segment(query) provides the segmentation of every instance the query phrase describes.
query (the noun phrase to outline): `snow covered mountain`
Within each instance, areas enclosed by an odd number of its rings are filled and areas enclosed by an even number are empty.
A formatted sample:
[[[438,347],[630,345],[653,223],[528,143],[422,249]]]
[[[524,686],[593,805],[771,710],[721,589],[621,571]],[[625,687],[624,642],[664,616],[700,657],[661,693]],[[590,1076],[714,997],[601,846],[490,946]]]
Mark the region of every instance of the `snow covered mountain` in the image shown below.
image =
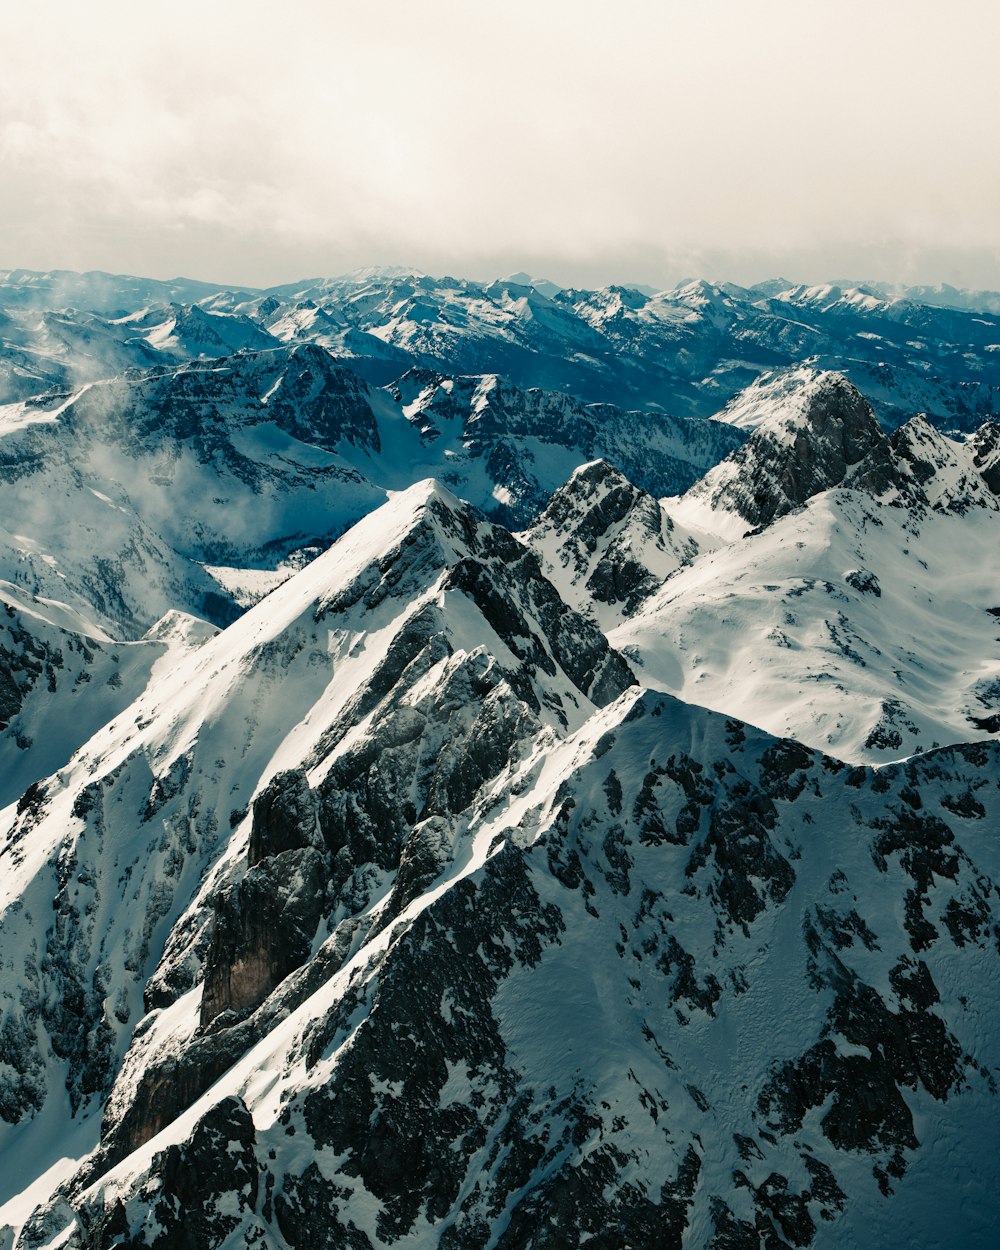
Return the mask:
[[[792,380],[782,379],[780,386],[755,384],[734,401],[728,412],[738,418],[733,424],[754,424],[754,434],[747,444],[708,473],[689,493],[684,502],[684,514],[700,518],[710,530],[720,526],[740,531],[765,526],[822,491],[843,483],[850,470],[885,440],[868,402],[842,375],[800,370]],[[766,416],[762,420],[758,415],[762,407]]]
[[[658,495],[671,494],[692,484],[707,468],[744,442],[745,435],[717,422],[622,410],[606,404],[585,405],[559,394],[536,389],[522,391],[497,376],[448,378],[422,370],[411,370],[388,389],[408,421],[420,434],[419,470],[435,474],[486,513],[507,524],[522,524],[537,517],[551,495],[581,464],[597,457],[609,459],[641,487]]]
[[[193,302],[214,288],[182,281],[170,284],[102,275],[5,273],[0,270],[0,403],[24,400],[52,388],[70,388],[113,377],[126,370],[227,354],[237,351],[279,346],[280,340],[250,318],[228,312],[216,313]]]
[[[638,667],[643,681],[699,704],[728,712],[851,761],[891,760],[953,742],[981,739],[999,729],[1000,643],[995,625],[1000,533],[1000,500],[988,480],[998,428],[991,423],[965,443],[946,438],[918,416],[888,437],[880,432],[866,403],[841,376],[828,374],[806,377],[795,404],[782,393],[770,419],[761,419],[749,441],[681,498],[664,503],[668,516],[695,536],[704,554],[669,578],[638,614],[609,635]]]
[[[420,363],[450,372],[503,374],[519,385],[535,385],[625,407],[656,407],[682,415],[710,416],[761,373],[808,360],[815,368],[842,370],[874,403],[880,419],[895,425],[919,409],[948,427],[972,429],[988,414],[1000,412],[1000,323],[994,310],[970,311],[922,304],[905,296],[877,295],[864,288],[778,286],[776,290],[690,282],[657,294],[619,286],[593,291],[539,289],[510,279],[482,285],[456,279],[377,273],[297,286],[280,294],[336,308],[352,326],[380,339]]]
[[[317,345],[237,353],[220,359],[126,374],[66,393],[52,392],[0,409],[0,472],[17,532],[0,529],[0,577],[38,597],[67,603],[96,627],[138,636],[168,610],[178,609],[225,624],[234,617],[234,601],[242,606],[273,586],[275,565],[304,548],[323,547],[395,491],[433,474],[489,515],[519,525],[531,520],[578,465],[598,454],[610,455],[659,495],[683,489],[745,437],[720,423],[624,412],[538,391],[523,392],[496,378],[455,378],[409,373],[390,391],[372,389]]]
[[[565,289],[522,273],[487,284],[390,268],[366,270],[339,278],[308,280],[260,291],[92,274],[0,272],[0,401],[23,399],[51,385],[68,386],[114,375],[127,363],[143,368],[156,360],[220,356],[225,350],[312,342],[334,352],[373,385],[389,384],[413,366],[451,376],[497,374],[520,387],[557,391],[586,402],[709,417],[758,377],[802,365],[842,371],[871,401],[881,422],[894,426],[921,410],[942,428],[971,430],[1000,410],[1000,317],[996,294],[868,285],[804,286],[774,280],[750,288],[692,280],[662,292],[613,285],[596,291]]]
[[[0,415],[0,1250],[326,1248],[426,1250],[869,1250],[874,1245],[992,1250],[996,1237],[1000,887],[1000,422],[950,437],[917,411],[880,423],[906,388],[855,389],[872,356],[835,371],[801,342],[861,325],[965,334],[962,314],[871,289],[681,286],[673,292],[571,292],[518,275],[487,287],[397,270],[258,291],[203,291],[94,277],[93,375],[22,395]],[[11,325],[83,326],[83,314],[51,310],[56,277],[0,273]],[[691,412],[714,392],[720,421],[671,416],[644,405],[669,382]],[[937,338],[939,369],[923,387],[972,414]],[[630,378],[627,406],[578,399],[598,376],[609,394]],[[711,382],[704,362],[745,333],[745,355],[718,356]]]
[[[228,592],[202,565],[259,565],[262,550],[275,559],[353,521],[384,500],[385,494],[336,461],[331,449],[344,437],[374,440],[377,435],[364,384],[317,348],[291,355],[268,352],[205,365],[154,370],[89,385],[68,394],[48,394],[0,410],[3,479],[9,515],[17,518],[17,530],[0,532],[0,573],[36,596],[67,603],[100,626],[134,638],[172,608],[226,623],[235,616]]]
[[[16,948],[30,953],[31,918],[61,867],[64,882],[38,980],[6,1033],[22,1073],[19,1095],[44,1101],[31,1122],[40,1163],[65,1151],[45,1122],[66,1115],[56,1092],[67,1079],[84,1148],[96,1140],[99,1103],[112,1081],[97,1154],[55,1166],[61,1193],[25,1219],[20,1244],[118,1245],[177,1244],[183,1226],[199,1245],[574,1245],[602,1236],[608,1245],[871,1245],[870,1237],[988,1246],[994,1173],[981,1148],[995,1125],[996,978],[982,973],[994,959],[996,747],[962,746],[881,771],[853,767],[656,693],[640,691],[580,623],[568,655],[613,676],[593,712],[575,687],[576,730],[546,712],[510,755],[497,752],[490,704],[426,694],[451,670],[489,673],[498,635],[464,656],[454,651],[446,591],[444,637],[402,689],[348,679],[346,689],[375,715],[342,738],[334,685],[266,772],[304,756],[304,768],[273,772],[168,940],[156,975],[145,977],[216,833],[212,802],[190,809],[224,725],[214,693],[196,739],[182,714],[167,750],[163,715],[85,770],[23,806],[12,857],[29,877]],[[435,568],[397,526],[415,522],[436,546],[470,524],[447,498],[428,527],[413,515],[436,497],[414,496],[328,554],[283,589],[267,629],[337,629],[360,608],[384,619],[406,603],[378,596],[396,569],[361,568],[373,531],[397,545],[411,573]],[[263,742],[212,786],[246,797],[267,751]],[[123,801],[143,801],[149,813],[130,844],[107,840]],[[32,1001],[50,1002],[53,977],[73,1010],[34,1009],[53,1039],[36,1060]],[[80,855],[94,837],[107,848],[98,873],[79,880]],[[226,651],[220,637],[201,658],[221,693]],[[331,565],[357,578],[375,605],[367,609],[337,573],[329,603]],[[113,1047],[145,1009],[117,1080]],[[408,816],[396,806],[399,783],[429,806]],[[87,990],[94,979],[127,988],[113,1001]],[[241,659],[228,692],[260,681]],[[283,737],[277,719],[256,717],[268,745]],[[245,619],[248,642],[266,623],[261,607]],[[108,922],[132,934],[120,955]],[[557,663],[553,687],[574,691]],[[476,536],[488,565],[492,533]],[[472,601],[456,586],[459,619]]]
[[[167,1045],[176,1066],[178,1035],[148,1028],[164,1011],[193,1010],[187,1035],[222,1018],[236,1029],[176,1087],[174,1112],[183,1110],[192,1081],[207,1089],[239,1038],[251,1044],[245,1015],[311,955],[317,923],[341,943],[366,913],[374,935],[455,858],[468,870],[461,831],[476,803],[489,802],[534,739],[550,746],[635,682],[596,628],[567,610],[527,549],[431,483],[399,495],[233,626],[152,679],[140,700],[96,735],[63,770],[6,810],[13,823],[3,845],[5,899],[5,959],[18,949],[24,962],[15,984],[35,987],[6,999],[2,1115],[9,1123],[30,1115],[32,1139],[59,1147],[67,1090],[71,1108],[96,1145],[102,1106],[135,1021],[152,1011],[122,1078],[139,1084],[113,1093],[104,1115],[105,1161],[146,1140],[169,1112],[160,1075]],[[298,822],[316,787],[313,833]],[[205,958],[213,968],[208,999],[197,984]],[[57,896],[55,929],[49,926],[40,900]],[[246,806],[263,792],[251,822]],[[279,889],[270,859],[281,858]],[[234,851],[217,855],[230,836]]]
[[[669,575],[698,556],[699,546],[691,534],[675,524],[657,499],[634,485],[607,461],[595,461],[577,470],[563,488],[557,491],[534,527],[521,536],[538,555],[546,576],[556,585],[565,601],[581,612],[592,614],[605,631],[632,615],[643,602],[658,590]]]

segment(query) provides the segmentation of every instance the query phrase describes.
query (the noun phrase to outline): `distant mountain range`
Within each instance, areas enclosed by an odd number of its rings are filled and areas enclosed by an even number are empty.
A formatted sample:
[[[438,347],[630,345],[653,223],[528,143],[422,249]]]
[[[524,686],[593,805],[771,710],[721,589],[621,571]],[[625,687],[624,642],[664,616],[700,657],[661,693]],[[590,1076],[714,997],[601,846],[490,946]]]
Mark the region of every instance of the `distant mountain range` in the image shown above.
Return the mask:
[[[521,274],[489,286],[379,270],[258,293],[90,274],[0,274],[5,402],[0,424],[0,1250],[232,1250],[576,1250],[867,1250],[874,1245],[989,1250],[995,1245],[1000,992],[1000,424],[992,418],[995,314],[868,289],[715,286],[571,293]]]
[[[165,282],[107,275],[0,271],[0,400],[22,399],[48,386],[65,387],[114,375],[124,368],[221,355],[238,350],[314,343],[329,349],[367,380],[382,386],[413,366],[448,374],[499,374],[515,385],[556,391],[580,400],[686,416],[711,416],[760,375],[802,364],[841,371],[868,397],[881,421],[892,426],[920,410],[943,428],[969,431],[1000,410],[1000,294],[943,288],[892,288],[884,284],[802,286],[772,280],[750,288],[694,280],[664,292],[614,286],[595,291],[564,289],[524,274],[486,284],[390,269],[369,269],[341,278],[304,281],[260,291],[222,289],[184,280]]]

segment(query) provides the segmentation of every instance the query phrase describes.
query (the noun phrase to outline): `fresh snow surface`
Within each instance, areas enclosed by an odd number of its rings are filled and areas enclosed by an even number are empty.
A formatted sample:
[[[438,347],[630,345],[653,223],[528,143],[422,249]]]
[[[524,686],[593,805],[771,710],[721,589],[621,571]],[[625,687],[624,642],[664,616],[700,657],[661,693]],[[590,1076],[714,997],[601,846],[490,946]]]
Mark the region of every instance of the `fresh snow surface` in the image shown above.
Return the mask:
[[[604,461],[581,466],[555,495],[536,524],[521,536],[537,555],[543,571],[569,605],[596,620],[603,630],[608,631],[634,612],[648,595],[683,565],[692,562],[700,548],[690,532],[675,523],[661,503],[629,483],[625,477]]]
[[[848,760],[888,760],[947,744],[990,736],[972,718],[986,719],[1000,710],[1000,628],[992,615],[1000,579],[1000,514],[993,508],[976,508],[963,515],[924,509],[919,515],[879,503],[864,493],[840,489],[821,494],[758,534],[734,540],[676,572],[637,617],[612,631],[610,640],[634,662],[642,681],[698,704],[736,715],[779,735],[789,736]]]
[[[760,1082],[774,1065],[811,1047],[817,1034],[810,1012],[787,1012],[787,1004],[809,1000],[818,965],[800,931],[821,899],[838,908],[836,881],[849,882],[853,907],[876,926],[877,943],[839,951],[867,982],[882,986],[889,962],[899,956],[897,876],[874,873],[865,838],[844,839],[841,798],[848,793],[877,819],[879,789],[859,791],[843,769],[835,781],[817,760],[815,782],[829,792],[782,805],[780,846],[793,850],[794,882],[779,906],[768,906],[752,926],[706,925],[707,897],[691,878],[684,845],[631,842],[629,873],[644,886],[643,909],[595,849],[587,853],[587,832],[608,808],[606,777],[612,768],[627,795],[639,792],[648,760],[716,750],[730,735],[736,769],[747,770],[754,753],[770,747],[766,737],[733,738],[735,724],[655,695],[634,692],[596,714],[565,742],[537,745],[466,832],[464,851],[427,891],[346,961],[340,971],[281,1021],[190,1108],[108,1173],[82,1199],[128,1197],[160,1151],[189,1137],[198,1119],[226,1096],[240,1096],[252,1113],[259,1149],[280,1148],[282,1165],[296,1174],[312,1163],[341,1184],[346,1214],[377,1246],[379,1205],[333,1153],[311,1146],[303,1104],[351,1063],[352,1032],[311,1062],[304,1059],[310,1032],[352,994],[355,1002],[375,993],[423,919],[449,915],[445,900],[468,878],[485,894],[490,864],[503,850],[502,832],[523,850],[538,902],[561,915],[560,932],[502,982],[492,1002],[493,1019],[503,1035],[507,1060],[557,1136],[566,1130],[565,1154],[550,1161],[552,1174],[569,1154],[575,1101],[599,1095],[577,1167],[609,1137],[622,1153],[623,1167],[608,1184],[608,1195],[623,1194],[622,1186],[656,1187],[680,1165],[687,1141],[699,1142],[701,1191],[725,1194],[737,1211],[753,1210],[732,1184],[733,1134],[757,1134],[734,1069]],[[946,1245],[949,1227],[961,1226],[968,1245],[986,1250],[988,1231],[977,1214],[988,1208],[993,1167],[983,1168],[982,1135],[990,1105],[984,1078],[970,1072],[970,1082],[941,1106],[916,1089],[906,1095],[929,1149],[889,1202],[877,1192],[870,1153],[835,1153],[818,1128],[822,1107],[811,1113],[781,1165],[808,1188],[802,1142],[830,1168],[865,1216],[862,1226],[852,1211],[815,1231],[817,1247],[865,1246],[869,1231],[910,1244]],[[652,958],[656,927],[640,917],[653,914],[665,889],[672,934],[712,968],[722,996],[712,1010],[677,998],[681,1022],[664,1016],[661,1000],[667,987]],[[568,788],[576,799],[568,843],[600,863],[592,905],[546,870],[546,846]],[[951,1019],[980,971],[939,942],[928,956]],[[449,1065],[440,1099],[476,1093],[489,1124],[505,1100],[470,1064]],[[1000,868],[988,838],[966,829],[972,874]],[[708,1203],[696,1207],[684,1244],[707,1248],[713,1232]],[[933,1209],[919,1191],[936,1165],[949,1177],[948,1202]],[[498,1180],[495,1157],[485,1150],[467,1161],[469,1186]],[[981,1028],[987,1017],[969,1013],[961,1041],[979,1054],[996,1054]],[[401,1244],[426,1250],[438,1244],[439,1228],[419,1217]],[[407,1086],[371,1077],[387,1109]],[[835,1051],[843,1056],[868,1055],[831,1025]],[[763,1154],[750,1171],[760,1180],[779,1160]],[[630,946],[628,977],[614,942],[619,931]],[[937,803],[946,790],[931,780],[923,788],[926,803]],[[174,1016],[197,1009],[193,994],[169,1010]],[[960,1212],[955,1201],[964,1188],[971,1207]],[[754,1150],[778,1150],[758,1135]]]
[[[488,652],[516,671],[521,663],[462,592],[444,589],[444,570],[465,558],[468,526],[489,533],[448,490],[429,480],[398,494],[225,631],[206,637],[202,625],[177,616],[150,630],[150,655],[161,657],[141,674],[140,695],[130,706],[113,707],[113,716],[44,784],[44,817],[30,829],[14,802],[1,813],[3,872],[0,876],[0,907],[5,913],[5,951],[31,969],[35,921],[55,885],[56,866],[90,856],[87,814],[94,800],[107,808],[107,827],[99,821],[93,867],[72,889],[87,918],[71,959],[87,982],[98,964],[116,990],[114,1026],[124,1044],[168,934],[196,895],[205,921],[207,901],[245,853],[245,808],[276,773],[316,756],[310,779],[318,784],[341,752],[353,747],[366,723],[354,724],[335,750],[317,754],[326,735],[371,682],[403,630],[423,609],[436,606],[450,630],[452,665]],[[594,708],[559,670],[543,676],[541,720],[576,728]],[[67,1109],[59,1092],[74,1073],[50,1050],[42,1086],[49,1091],[34,1123],[55,1142]],[[351,594],[377,588],[381,563],[394,551],[407,578],[386,596],[352,604]],[[84,1149],[95,1144],[101,1108],[87,1099],[77,1113]],[[456,862],[462,874],[484,861],[493,841],[485,835]],[[233,811],[237,836],[228,846],[222,832]],[[166,1035],[194,1032],[190,1019]],[[10,1127],[0,1126],[0,1139],[17,1142]],[[182,650],[162,654],[173,639]]]
[[[824,373],[807,366],[776,373],[764,372],[749,386],[740,392],[716,415],[716,419],[746,430],[755,429],[765,422],[776,429],[787,430],[800,420],[809,402],[823,386]]]

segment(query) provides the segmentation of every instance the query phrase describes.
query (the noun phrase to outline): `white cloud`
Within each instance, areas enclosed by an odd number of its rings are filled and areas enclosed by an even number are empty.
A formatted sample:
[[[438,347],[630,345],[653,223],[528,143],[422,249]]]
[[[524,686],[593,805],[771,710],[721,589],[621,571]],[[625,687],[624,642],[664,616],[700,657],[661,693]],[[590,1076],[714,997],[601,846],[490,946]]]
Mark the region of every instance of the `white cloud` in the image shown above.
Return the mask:
[[[962,264],[1000,271],[1000,165],[993,157],[993,54],[1000,28],[996,7],[971,0],[949,11],[921,0],[884,0],[879,4],[790,0],[633,0],[620,6],[554,0],[487,5],[469,0],[371,0],[363,6],[295,0],[283,8],[254,2],[68,5],[51,1],[6,14],[5,74],[0,80],[0,200],[7,264],[106,268],[265,282],[374,262],[412,262],[435,272],[546,267],[563,281],[606,277],[663,280],[673,271],[726,265],[737,280],[807,261],[822,278],[866,262],[931,280]]]

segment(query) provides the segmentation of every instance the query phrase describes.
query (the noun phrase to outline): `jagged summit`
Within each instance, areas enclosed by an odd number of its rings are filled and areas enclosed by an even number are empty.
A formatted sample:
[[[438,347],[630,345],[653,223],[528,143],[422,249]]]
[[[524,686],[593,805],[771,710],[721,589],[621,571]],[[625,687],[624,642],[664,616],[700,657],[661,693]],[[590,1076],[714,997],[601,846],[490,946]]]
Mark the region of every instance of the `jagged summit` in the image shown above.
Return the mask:
[[[765,423],[771,423],[783,419],[793,422],[802,420],[814,397],[825,386],[829,377],[844,375],[809,365],[803,365],[787,369],[765,371],[750,384],[733,397],[717,415],[716,419],[749,431]]]
[[[690,498],[762,525],[824,490],[844,485],[905,506],[960,510],[977,505],[993,507],[996,492],[988,479],[997,460],[997,422],[987,422],[964,443],[943,433],[920,413],[889,433],[881,432],[868,402],[842,374],[804,367],[756,380],[721,412],[720,419],[752,432],[749,442],[692,489]]]
[[[858,466],[850,483],[903,506],[921,506],[963,513],[971,507],[998,508],[997,497],[981,469],[988,467],[984,458],[982,465],[977,464],[976,450],[989,443],[989,429],[980,438],[961,443],[941,433],[929,422],[924,414],[919,414],[890,434],[887,447],[875,449],[866,461]]]
[[[994,423],[988,423],[965,444],[943,434],[921,413],[888,434],[882,431],[867,400],[842,374],[805,368],[757,381],[733,401],[720,417],[751,432],[749,440],[709,473],[671,510],[682,522],[730,537],[739,536],[741,522],[759,529],[826,490],[843,485],[904,506],[961,510],[978,505],[996,507],[995,493],[987,478],[996,462]]]
[[[691,489],[686,501],[696,506],[691,513],[710,511],[755,529],[764,526],[821,492],[842,484],[851,469],[886,441],[869,403],[845,377],[835,372],[802,371],[771,386],[757,386],[757,392],[742,410],[754,409],[751,438]],[[770,407],[776,391],[778,402]]]
[[[968,445],[973,457],[973,463],[993,493],[1000,496],[1000,422],[992,419],[983,423],[975,433],[970,437]]]
[[[0,1112],[9,1123],[33,1114],[54,1125],[62,1115],[65,1089],[78,1118],[91,1114],[91,1145],[96,1145],[98,1110],[116,1077],[137,1019],[148,1018],[103,1117],[103,1148],[98,1171],[149,1138],[200,1094],[261,1035],[245,1021],[345,918],[353,934],[364,912],[373,935],[470,849],[463,832],[480,807],[504,798],[507,776],[536,739],[552,746],[634,685],[633,674],[594,625],[568,608],[542,576],[533,553],[432,480],[400,492],[228,629],[154,669],[140,697],[83,745],[53,777],[3,813],[4,898],[30,899],[30,908],[5,915],[5,936],[32,966],[36,939],[48,953],[31,1002],[0,986],[0,1005],[19,1038],[0,1073]],[[62,863],[81,862],[110,827],[115,856],[98,857],[67,894],[59,925],[34,933],[41,900],[53,895]],[[286,808],[295,794],[296,810],[315,813],[315,827],[268,821],[267,811]],[[183,1078],[163,1084],[167,1069],[176,1070],[177,1022],[192,1047]],[[21,1026],[44,1002],[53,1005],[33,1042]],[[218,1046],[197,1042],[193,1033],[209,1028],[222,1035]],[[115,984],[115,1000],[93,989],[95,976]],[[251,822],[246,809],[265,791],[271,796]]]
[[[632,615],[672,572],[695,557],[699,548],[692,536],[675,524],[654,496],[633,485],[619,470],[604,460],[597,460],[576,470],[566,485],[554,494],[541,518],[523,537],[538,555],[543,569],[570,605],[593,614],[605,629]]]

